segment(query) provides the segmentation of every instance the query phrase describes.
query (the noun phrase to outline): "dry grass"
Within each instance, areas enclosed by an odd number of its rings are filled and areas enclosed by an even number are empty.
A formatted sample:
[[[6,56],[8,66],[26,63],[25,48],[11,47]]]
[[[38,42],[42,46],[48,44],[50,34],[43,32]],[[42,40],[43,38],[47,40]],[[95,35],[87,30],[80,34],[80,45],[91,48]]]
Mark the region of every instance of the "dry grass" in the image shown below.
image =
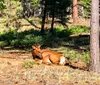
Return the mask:
[[[27,70],[24,66],[23,68],[23,64],[26,62],[33,62],[33,61],[32,57],[30,53],[23,53],[23,52],[18,54],[17,52],[12,54],[8,54],[10,53],[8,52],[5,54],[1,54],[0,57],[0,85],[100,85],[100,74],[95,73],[87,71],[76,69],[74,69],[68,66],[51,65],[37,64],[32,64],[32,67],[27,68]],[[9,56],[8,58],[3,58],[4,55]],[[9,58],[11,57],[15,57],[13,59]],[[24,56],[27,56],[27,58],[24,58]]]

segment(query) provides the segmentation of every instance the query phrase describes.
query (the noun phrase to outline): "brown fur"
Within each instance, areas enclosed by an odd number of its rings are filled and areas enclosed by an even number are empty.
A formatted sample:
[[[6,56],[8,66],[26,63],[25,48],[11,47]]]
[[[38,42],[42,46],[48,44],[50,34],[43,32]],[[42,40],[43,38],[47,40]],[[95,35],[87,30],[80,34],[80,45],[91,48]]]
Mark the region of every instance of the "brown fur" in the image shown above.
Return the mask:
[[[58,52],[53,51],[48,49],[42,49],[41,51],[40,46],[32,46],[33,51],[32,52],[34,59],[37,55],[41,60],[42,58],[42,63],[46,63],[49,64],[47,63],[51,64],[51,63],[55,64],[59,64],[60,61],[63,56],[64,55]]]

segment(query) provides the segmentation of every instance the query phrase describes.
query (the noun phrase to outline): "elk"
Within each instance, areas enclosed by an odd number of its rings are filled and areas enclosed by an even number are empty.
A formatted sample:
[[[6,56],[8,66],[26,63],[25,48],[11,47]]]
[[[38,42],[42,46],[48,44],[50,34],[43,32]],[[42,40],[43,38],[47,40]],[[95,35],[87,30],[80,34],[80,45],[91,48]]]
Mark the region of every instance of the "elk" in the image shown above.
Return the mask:
[[[32,46],[32,51],[33,59],[35,59],[43,63],[48,64],[55,64],[64,65],[65,63],[65,58],[63,54],[59,52],[57,52],[47,49],[40,49],[40,46]]]

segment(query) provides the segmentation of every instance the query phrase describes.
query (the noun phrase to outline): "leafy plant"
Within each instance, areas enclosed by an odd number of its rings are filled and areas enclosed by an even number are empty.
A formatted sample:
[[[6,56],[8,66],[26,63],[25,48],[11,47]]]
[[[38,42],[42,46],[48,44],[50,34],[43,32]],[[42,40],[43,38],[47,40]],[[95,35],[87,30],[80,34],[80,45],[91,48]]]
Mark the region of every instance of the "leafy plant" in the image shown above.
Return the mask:
[[[4,0],[0,0],[0,11],[4,11],[2,10],[6,8],[6,6]]]
[[[80,0],[79,2],[80,4],[83,8],[82,12],[83,10],[84,12],[84,17],[86,18],[90,17],[91,7],[91,0]],[[79,7],[79,9],[80,9],[80,8]]]
[[[90,31],[89,27],[83,26],[71,26],[73,27],[69,27],[67,30],[71,32],[72,34],[83,33],[81,32],[89,33]]]
[[[0,46],[2,49],[5,45],[6,46],[7,43],[4,41],[0,41]]]

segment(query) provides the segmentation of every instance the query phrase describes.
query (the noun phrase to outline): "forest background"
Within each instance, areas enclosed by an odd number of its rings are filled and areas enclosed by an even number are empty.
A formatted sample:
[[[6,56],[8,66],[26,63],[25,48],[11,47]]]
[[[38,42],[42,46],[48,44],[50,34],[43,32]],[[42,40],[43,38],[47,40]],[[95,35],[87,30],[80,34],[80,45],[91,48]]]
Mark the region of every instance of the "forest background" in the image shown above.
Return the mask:
[[[34,68],[34,64],[37,65],[36,70],[38,71],[37,67],[39,66],[38,64],[34,63],[32,59],[28,60],[26,55],[28,52],[31,57],[31,46],[34,45],[41,45],[41,48],[48,48],[57,51],[62,52],[65,56],[66,58],[70,60],[71,64],[72,67],[78,68],[83,70],[87,70],[87,68],[84,69],[84,66],[89,65],[90,61],[90,26],[91,6],[91,0],[78,0],[77,5],[76,10],[77,12],[78,10],[77,15],[74,15],[75,10],[73,8],[74,1],[77,1],[77,0],[0,0],[0,50],[1,48],[0,54],[4,55],[0,57],[11,58],[22,59],[26,59],[22,65],[22,68],[24,68],[24,74],[28,68],[29,69]],[[82,76],[79,75],[77,79],[77,76],[79,71],[75,70],[75,72],[76,76],[74,77],[71,75],[74,75],[69,72],[70,70],[72,73],[72,69],[71,70],[69,69],[67,73],[69,73],[69,75],[62,77],[67,81],[71,81],[80,85],[83,83],[88,84],[94,83],[90,81],[93,79],[100,81],[98,75],[93,74],[92,78],[90,73],[87,78],[87,72],[85,75],[82,71],[84,78],[82,81]],[[44,83],[46,82],[49,83],[44,78],[44,82],[41,79],[35,78],[40,82]],[[43,76],[43,78],[46,77],[46,72],[45,70],[44,74],[40,74],[39,76]],[[51,70],[51,74],[48,76],[53,76],[51,79],[58,75],[54,74],[53,75]],[[23,74],[26,77],[28,75],[32,76],[27,72],[26,76]],[[11,61],[7,65],[11,64],[12,65],[13,65]],[[47,71],[50,70],[48,67],[46,67]],[[17,79],[14,80],[17,80],[13,82],[17,83],[16,82],[18,83]],[[54,67],[58,70],[59,67]],[[82,66],[79,66],[81,62]],[[28,80],[29,77],[25,78]],[[60,75],[60,80],[62,80]],[[40,67],[39,71],[42,68]],[[31,75],[35,76],[34,74]],[[64,68],[63,65],[62,68]],[[19,73],[18,76],[20,76]],[[78,17],[73,17],[76,16]],[[21,56],[18,55],[20,54]],[[57,79],[56,77],[54,78]]]

